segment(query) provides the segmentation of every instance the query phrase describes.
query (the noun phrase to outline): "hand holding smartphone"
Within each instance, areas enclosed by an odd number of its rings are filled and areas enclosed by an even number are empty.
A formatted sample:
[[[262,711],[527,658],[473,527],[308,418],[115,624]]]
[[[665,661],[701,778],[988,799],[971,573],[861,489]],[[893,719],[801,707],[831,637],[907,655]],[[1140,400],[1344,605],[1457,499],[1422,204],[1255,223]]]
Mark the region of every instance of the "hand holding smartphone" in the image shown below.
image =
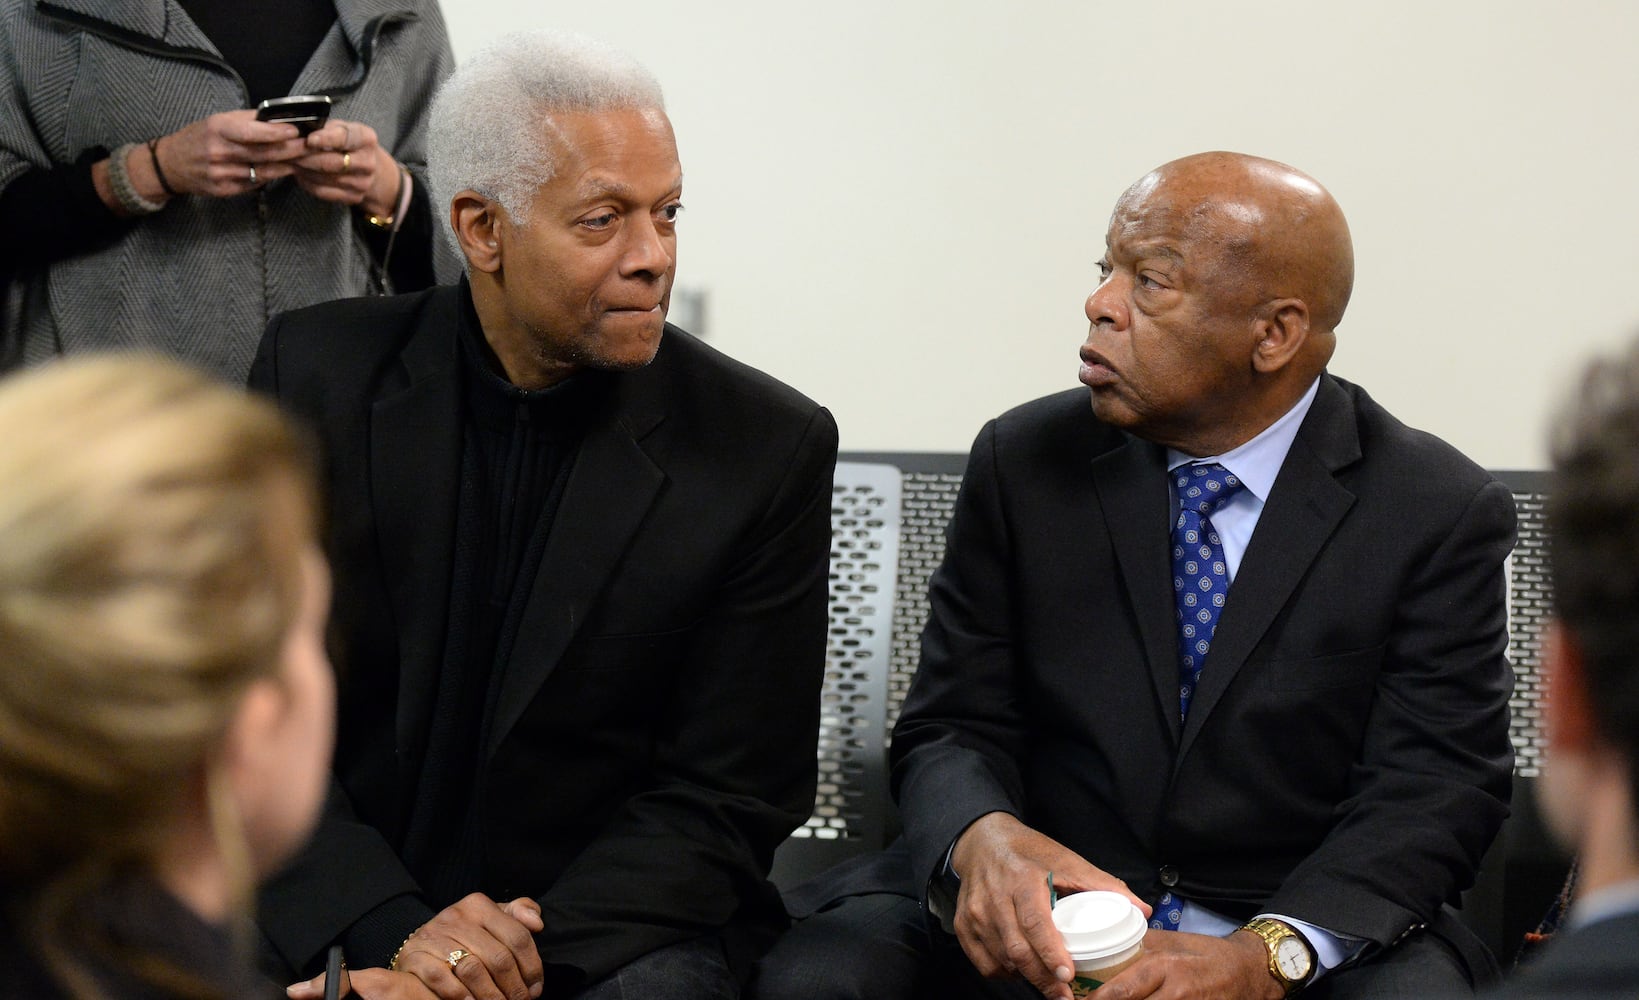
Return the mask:
[[[285,122],[295,125],[303,137],[324,126],[330,114],[333,99],[325,95],[294,95],[264,100],[258,105],[256,117],[258,121]]]

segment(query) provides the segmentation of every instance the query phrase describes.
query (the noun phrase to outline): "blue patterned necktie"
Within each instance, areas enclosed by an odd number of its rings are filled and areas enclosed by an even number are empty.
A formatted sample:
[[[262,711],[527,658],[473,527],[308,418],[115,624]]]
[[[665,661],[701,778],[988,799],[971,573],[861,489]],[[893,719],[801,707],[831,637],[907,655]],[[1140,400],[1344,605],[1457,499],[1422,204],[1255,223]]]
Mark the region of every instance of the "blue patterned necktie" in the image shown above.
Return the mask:
[[[1172,532],[1172,562],[1177,621],[1181,718],[1187,716],[1191,699],[1197,686],[1229,588],[1227,565],[1221,541],[1209,518],[1243,487],[1243,483],[1220,464],[1181,466],[1172,473],[1173,486],[1181,507]],[[1169,890],[1157,902],[1150,924],[1157,929],[1178,930],[1182,903]]]
[[[1186,716],[1227,596],[1229,580],[1223,545],[1209,518],[1242,488],[1243,483],[1221,464],[1181,466],[1171,474],[1181,508],[1172,533],[1172,565],[1178,635],[1181,716]]]

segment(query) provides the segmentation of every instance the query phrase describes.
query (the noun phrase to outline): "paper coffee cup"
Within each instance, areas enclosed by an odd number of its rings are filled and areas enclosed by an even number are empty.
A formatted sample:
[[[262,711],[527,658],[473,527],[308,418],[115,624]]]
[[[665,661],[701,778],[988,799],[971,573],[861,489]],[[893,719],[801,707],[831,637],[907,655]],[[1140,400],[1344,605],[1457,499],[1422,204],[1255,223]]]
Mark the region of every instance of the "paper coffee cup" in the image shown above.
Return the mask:
[[[1142,942],[1148,927],[1142,912],[1122,894],[1106,891],[1087,891],[1060,897],[1052,913],[1055,925],[1061,933],[1074,964],[1075,977],[1071,984],[1073,995],[1078,998],[1085,997],[1136,961],[1142,950]]]

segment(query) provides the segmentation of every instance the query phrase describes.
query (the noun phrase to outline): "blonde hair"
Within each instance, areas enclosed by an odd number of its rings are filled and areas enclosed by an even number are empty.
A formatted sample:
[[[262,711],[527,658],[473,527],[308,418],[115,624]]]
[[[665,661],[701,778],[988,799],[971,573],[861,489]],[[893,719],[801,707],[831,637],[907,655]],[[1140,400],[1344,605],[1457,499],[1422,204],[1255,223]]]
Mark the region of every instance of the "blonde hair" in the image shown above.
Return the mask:
[[[83,904],[101,888],[152,863],[197,774],[206,773],[211,819],[246,901],[252,888],[243,837],[211,758],[250,683],[276,672],[282,639],[296,612],[299,589],[296,539],[275,537],[277,483],[295,483],[312,515],[313,477],[308,448],[271,404],[170,361],[136,356],[103,356],[63,361],[0,381],[0,884],[9,914],[72,993],[94,994],[92,982],[70,957],[82,953]],[[152,961],[146,977],[180,982]]]

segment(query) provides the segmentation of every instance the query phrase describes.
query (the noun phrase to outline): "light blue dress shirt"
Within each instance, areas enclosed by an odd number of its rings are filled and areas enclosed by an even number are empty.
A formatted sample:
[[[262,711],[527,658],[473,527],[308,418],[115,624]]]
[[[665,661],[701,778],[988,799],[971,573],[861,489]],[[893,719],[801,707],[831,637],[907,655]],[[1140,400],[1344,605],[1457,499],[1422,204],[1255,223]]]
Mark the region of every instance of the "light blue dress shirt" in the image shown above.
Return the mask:
[[[1184,465],[1217,462],[1235,475],[1245,487],[1209,517],[1223,544],[1228,575],[1231,585],[1279,472],[1318,391],[1318,378],[1290,410],[1251,440],[1218,456],[1192,457],[1168,448],[1168,472]],[[1366,945],[1366,940],[1332,932],[1282,914],[1268,913],[1260,915],[1277,918],[1300,930],[1315,949],[1319,976],[1353,957]],[[1240,928],[1240,923],[1186,899],[1181,899],[1180,931],[1224,937]],[[1210,652],[1204,670],[1212,670]],[[1228,600],[1234,601],[1232,585]]]

